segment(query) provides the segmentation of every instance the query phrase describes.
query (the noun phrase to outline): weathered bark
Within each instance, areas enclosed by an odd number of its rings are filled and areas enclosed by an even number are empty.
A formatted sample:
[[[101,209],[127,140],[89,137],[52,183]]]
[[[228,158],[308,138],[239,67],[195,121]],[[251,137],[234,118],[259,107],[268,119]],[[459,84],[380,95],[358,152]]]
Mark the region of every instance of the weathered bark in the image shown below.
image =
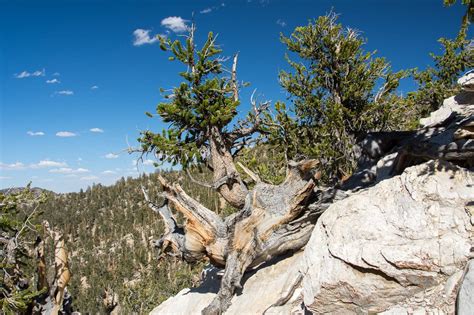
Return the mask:
[[[317,163],[314,159],[298,162],[290,162],[288,174],[285,181],[279,185],[271,185],[258,180],[253,190],[247,194],[242,210],[222,220],[218,215],[203,206],[185,193],[177,183],[170,184],[160,175],[159,180],[163,188],[164,205],[159,207],[150,202],[145,190],[145,196],[151,208],[162,216],[166,227],[164,235],[158,245],[165,248],[169,246],[185,260],[190,262],[207,258],[216,266],[226,267],[218,296],[203,312],[207,314],[219,314],[229,307],[235,288],[239,288],[242,276],[248,268],[254,267],[288,251],[295,251],[303,247],[308,240],[317,218],[323,210],[328,200],[334,197],[338,194],[314,189],[316,184],[312,171]],[[184,215],[186,222],[182,230],[177,225],[170,208]],[[313,202],[313,207],[308,207],[309,202]]]
[[[47,221],[43,221],[43,224],[45,239],[50,236],[53,241],[54,247],[54,265],[55,273],[52,285],[48,282],[45,275],[47,274],[44,249],[44,240],[38,240],[36,246],[38,273],[39,274],[37,287],[40,289],[47,288],[48,292],[40,299],[36,301],[36,305],[34,311],[35,314],[50,314],[54,315],[58,314],[62,307],[67,290],[67,286],[71,277],[71,273],[69,269],[68,255],[62,233],[56,230],[52,230]]]
[[[232,206],[241,210],[245,203],[245,199],[248,192],[247,188],[243,182],[233,162],[233,157],[230,151],[227,147],[217,130],[212,130],[214,135],[210,140],[211,165],[213,172],[213,179],[214,185],[219,194]]]

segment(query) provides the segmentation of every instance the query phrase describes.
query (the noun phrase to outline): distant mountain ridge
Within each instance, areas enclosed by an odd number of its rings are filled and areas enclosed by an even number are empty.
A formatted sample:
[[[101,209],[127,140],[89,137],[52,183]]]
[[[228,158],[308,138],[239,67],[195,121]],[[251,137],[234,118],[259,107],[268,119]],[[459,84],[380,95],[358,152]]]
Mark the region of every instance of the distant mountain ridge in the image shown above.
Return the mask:
[[[8,188],[0,189],[0,193],[5,194],[3,195],[13,194],[17,194],[27,188],[25,187],[10,187],[12,188]],[[29,189],[35,194],[33,195],[38,196],[42,193],[45,192],[45,193],[49,193],[57,195],[59,193],[49,190],[38,187],[34,187]]]

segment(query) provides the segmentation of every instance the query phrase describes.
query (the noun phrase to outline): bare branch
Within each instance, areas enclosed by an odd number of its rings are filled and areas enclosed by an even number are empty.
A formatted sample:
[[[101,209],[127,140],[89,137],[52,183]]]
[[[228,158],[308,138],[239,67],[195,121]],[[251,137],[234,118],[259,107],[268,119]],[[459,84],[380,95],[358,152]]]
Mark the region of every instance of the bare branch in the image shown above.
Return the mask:
[[[237,162],[237,163],[242,169],[253,181],[257,183],[261,182],[261,180],[259,176],[255,173],[253,172],[245,166],[240,162]]]
[[[237,72],[237,67],[238,53],[236,53],[233,60],[232,71],[232,84],[234,96],[234,101],[238,101],[239,100],[238,91],[237,79],[237,75],[236,70]]]
[[[165,228],[165,234],[167,234],[174,231],[178,226],[176,220],[169,209],[167,205],[166,198],[164,203],[160,206],[157,205],[151,201],[145,188],[142,186],[141,188],[145,199],[148,204],[149,208],[153,210],[156,213],[160,215],[164,222]]]
[[[190,169],[186,169],[186,173],[191,181],[194,183],[207,188],[213,188],[213,185],[202,182],[195,179],[194,179],[189,170]]]
[[[258,105],[254,97],[256,90],[254,90],[251,96],[251,100],[250,101],[253,108],[253,114],[249,115],[245,120],[239,122],[239,127],[230,132],[228,136],[231,141],[234,142],[238,139],[249,136],[256,132],[260,127],[263,123],[262,114],[267,111],[272,101],[267,101],[263,102]]]

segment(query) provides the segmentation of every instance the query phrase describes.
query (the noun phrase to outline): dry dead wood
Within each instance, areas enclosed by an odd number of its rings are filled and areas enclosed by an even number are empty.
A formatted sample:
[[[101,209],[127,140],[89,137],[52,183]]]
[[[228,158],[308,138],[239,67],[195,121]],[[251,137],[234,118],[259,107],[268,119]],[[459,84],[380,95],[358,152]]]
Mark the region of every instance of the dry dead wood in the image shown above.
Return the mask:
[[[214,265],[225,268],[220,290],[216,298],[202,313],[209,314],[219,314],[227,309],[236,288],[240,287],[240,281],[245,271],[286,252],[299,250],[307,243],[317,218],[320,214],[325,202],[337,194],[326,194],[318,205],[315,195],[323,196],[320,190],[315,190],[316,180],[313,175],[313,171],[318,162],[314,160],[307,160],[300,162],[290,162],[288,174],[284,182],[279,185],[272,185],[256,179],[255,187],[246,195],[243,209],[223,219],[192,198],[176,183],[169,183],[163,176],[158,177],[163,190],[162,195],[166,201],[160,206],[151,202],[147,192],[143,190],[145,197],[151,209],[161,215],[165,224],[165,232],[158,244],[162,253],[177,255],[189,262],[205,259],[209,259]],[[182,214],[186,220],[183,227],[178,226],[171,209]],[[311,201],[314,207],[307,207]]]

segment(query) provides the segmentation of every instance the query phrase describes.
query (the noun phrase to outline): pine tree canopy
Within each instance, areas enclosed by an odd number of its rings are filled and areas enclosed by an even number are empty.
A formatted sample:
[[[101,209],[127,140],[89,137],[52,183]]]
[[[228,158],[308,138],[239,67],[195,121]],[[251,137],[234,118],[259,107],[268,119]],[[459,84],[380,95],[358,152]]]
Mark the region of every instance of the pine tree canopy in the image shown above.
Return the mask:
[[[206,153],[209,146],[209,139],[213,138],[218,141],[225,141],[224,146],[230,150],[238,139],[247,137],[259,129],[254,125],[258,120],[258,110],[236,126],[233,130],[229,130],[229,125],[237,114],[237,108],[240,103],[238,97],[239,84],[236,79],[236,69],[237,56],[235,56],[232,70],[225,69],[224,63],[229,59],[220,56],[221,50],[216,44],[216,37],[211,31],[201,49],[197,49],[194,40],[194,33],[195,29],[193,24],[184,43],[160,37],[160,49],[171,53],[169,60],[181,62],[187,69],[179,74],[184,80],[180,85],[164,96],[167,101],[157,105],[156,112],[170,126],[160,134],[149,131],[142,132],[140,140],[143,152],[154,152],[159,160],[187,167],[191,164],[205,161],[207,157]]]

